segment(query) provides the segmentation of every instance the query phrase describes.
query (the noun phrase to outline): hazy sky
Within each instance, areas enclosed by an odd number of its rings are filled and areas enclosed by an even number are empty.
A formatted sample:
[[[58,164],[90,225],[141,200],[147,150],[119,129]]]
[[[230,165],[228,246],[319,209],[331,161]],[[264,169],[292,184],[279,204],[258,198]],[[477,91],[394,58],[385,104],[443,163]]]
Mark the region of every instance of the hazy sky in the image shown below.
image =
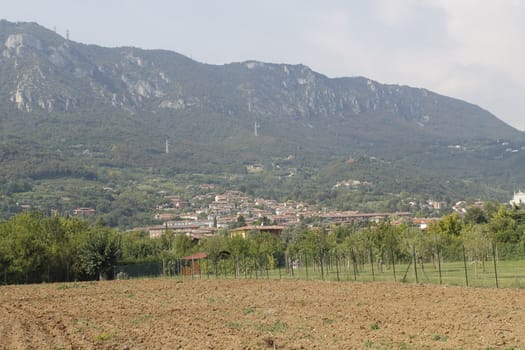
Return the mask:
[[[364,76],[381,82],[428,88],[439,93],[466,100],[487,109],[514,127],[525,130],[525,24],[525,0],[336,0],[332,1],[296,0],[268,0],[260,1],[238,0],[181,1],[173,0],[96,0],[85,1],[64,0],[19,0],[3,2],[0,17],[12,21],[33,21],[52,29],[64,36],[68,28],[71,40],[105,46],[134,46],[147,49],[158,48],[176,51],[203,63],[219,64],[249,60],[257,60],[276,63],[304,64],[329,77]]]

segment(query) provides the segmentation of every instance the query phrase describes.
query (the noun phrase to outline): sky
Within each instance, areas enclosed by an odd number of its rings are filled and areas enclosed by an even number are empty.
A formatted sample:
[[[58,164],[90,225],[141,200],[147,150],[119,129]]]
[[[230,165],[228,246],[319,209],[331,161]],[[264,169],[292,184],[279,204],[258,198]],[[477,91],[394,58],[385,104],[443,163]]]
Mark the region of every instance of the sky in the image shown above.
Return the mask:
[[[525,0],[268,0],[260,1],[238,0],[198,0],[190,1],[168,0],[95,0],[85,1],[63,0],[16,0],[3,3],[0,10],[0,18],[12,21],[27,21],[36,22],[64,36],[68,30],[71,40],[108,47],[131,46],[147,49],[164,49],[178,52],[202,63],[217,64],[255,60],[274,63],[303,64],[329,77],[364,76],[379,82],[425,88],[441,94],[465,100],[488,110],[507,123],[521,130],[525,130],[525,47],[522,43],[525,32]]]

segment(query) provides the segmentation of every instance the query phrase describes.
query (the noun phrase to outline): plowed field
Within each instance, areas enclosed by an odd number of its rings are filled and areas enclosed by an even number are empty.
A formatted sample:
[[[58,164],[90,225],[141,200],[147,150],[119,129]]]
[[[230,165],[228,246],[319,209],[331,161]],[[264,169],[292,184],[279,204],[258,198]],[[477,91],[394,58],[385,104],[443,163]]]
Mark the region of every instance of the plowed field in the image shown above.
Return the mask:
[[[0,286],[0,349],[277,349],[489,349],[493,348],[510,349],[525,348],[525,291],[463,288],[446,286],[405,284],[260,280],[206,280],[143,279],[137,280],[82,283]]]

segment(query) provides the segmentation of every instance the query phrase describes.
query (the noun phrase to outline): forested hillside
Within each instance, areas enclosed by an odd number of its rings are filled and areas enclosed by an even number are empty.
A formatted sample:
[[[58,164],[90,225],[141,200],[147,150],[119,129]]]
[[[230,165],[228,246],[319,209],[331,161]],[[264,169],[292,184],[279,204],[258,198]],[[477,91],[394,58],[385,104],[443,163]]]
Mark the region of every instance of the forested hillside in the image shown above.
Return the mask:
[[[252,61],[215,66],[197,62],[174,52],[126,47],[108,48],[74,42],[34,23],[12,23],[2,20],[0,25],[0,204],[4,218],[19,211],[22,204],[47,211],[52,208],[68,211],[77,206],[94,207],[113,224],[120,224],[116,218],[123,213],[140,218],[156,204],[158,191],[179,191],[202,180],[229,188],[243,189],[247,193],[279,199],[298,199],[330,206],[363,210],[399,208],[413,196],[441,198],[451,201],[467,198],[506,200],[515,188],[523,186],[525,140],[522,134],[480,107],[423,89],[396,85],[385,85],[364,77],[329,78],[302,65],[275,64]],[[371,183],[367,187],[350,191],[334,190],[336,184],[347,179]],[[128,211],[125,198],[141,203]]]

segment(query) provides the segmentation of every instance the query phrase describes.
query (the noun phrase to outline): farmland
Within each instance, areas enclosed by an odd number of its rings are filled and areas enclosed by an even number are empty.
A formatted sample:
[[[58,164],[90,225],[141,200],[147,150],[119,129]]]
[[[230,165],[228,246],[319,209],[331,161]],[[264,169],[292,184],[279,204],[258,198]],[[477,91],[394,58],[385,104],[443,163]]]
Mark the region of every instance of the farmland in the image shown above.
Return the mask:
[[[187,279],[160,278],[97,282],[65,283],[0,286],[0,349],[257,349],[261,348],[278,349],[344,349],[348,348],[399,349],[445,348],[450,349],[514,349],[525,347],[525,291],[517,289],[488,289],[448,286],[379,282],[373,283],[292,280],[217,279]]]

